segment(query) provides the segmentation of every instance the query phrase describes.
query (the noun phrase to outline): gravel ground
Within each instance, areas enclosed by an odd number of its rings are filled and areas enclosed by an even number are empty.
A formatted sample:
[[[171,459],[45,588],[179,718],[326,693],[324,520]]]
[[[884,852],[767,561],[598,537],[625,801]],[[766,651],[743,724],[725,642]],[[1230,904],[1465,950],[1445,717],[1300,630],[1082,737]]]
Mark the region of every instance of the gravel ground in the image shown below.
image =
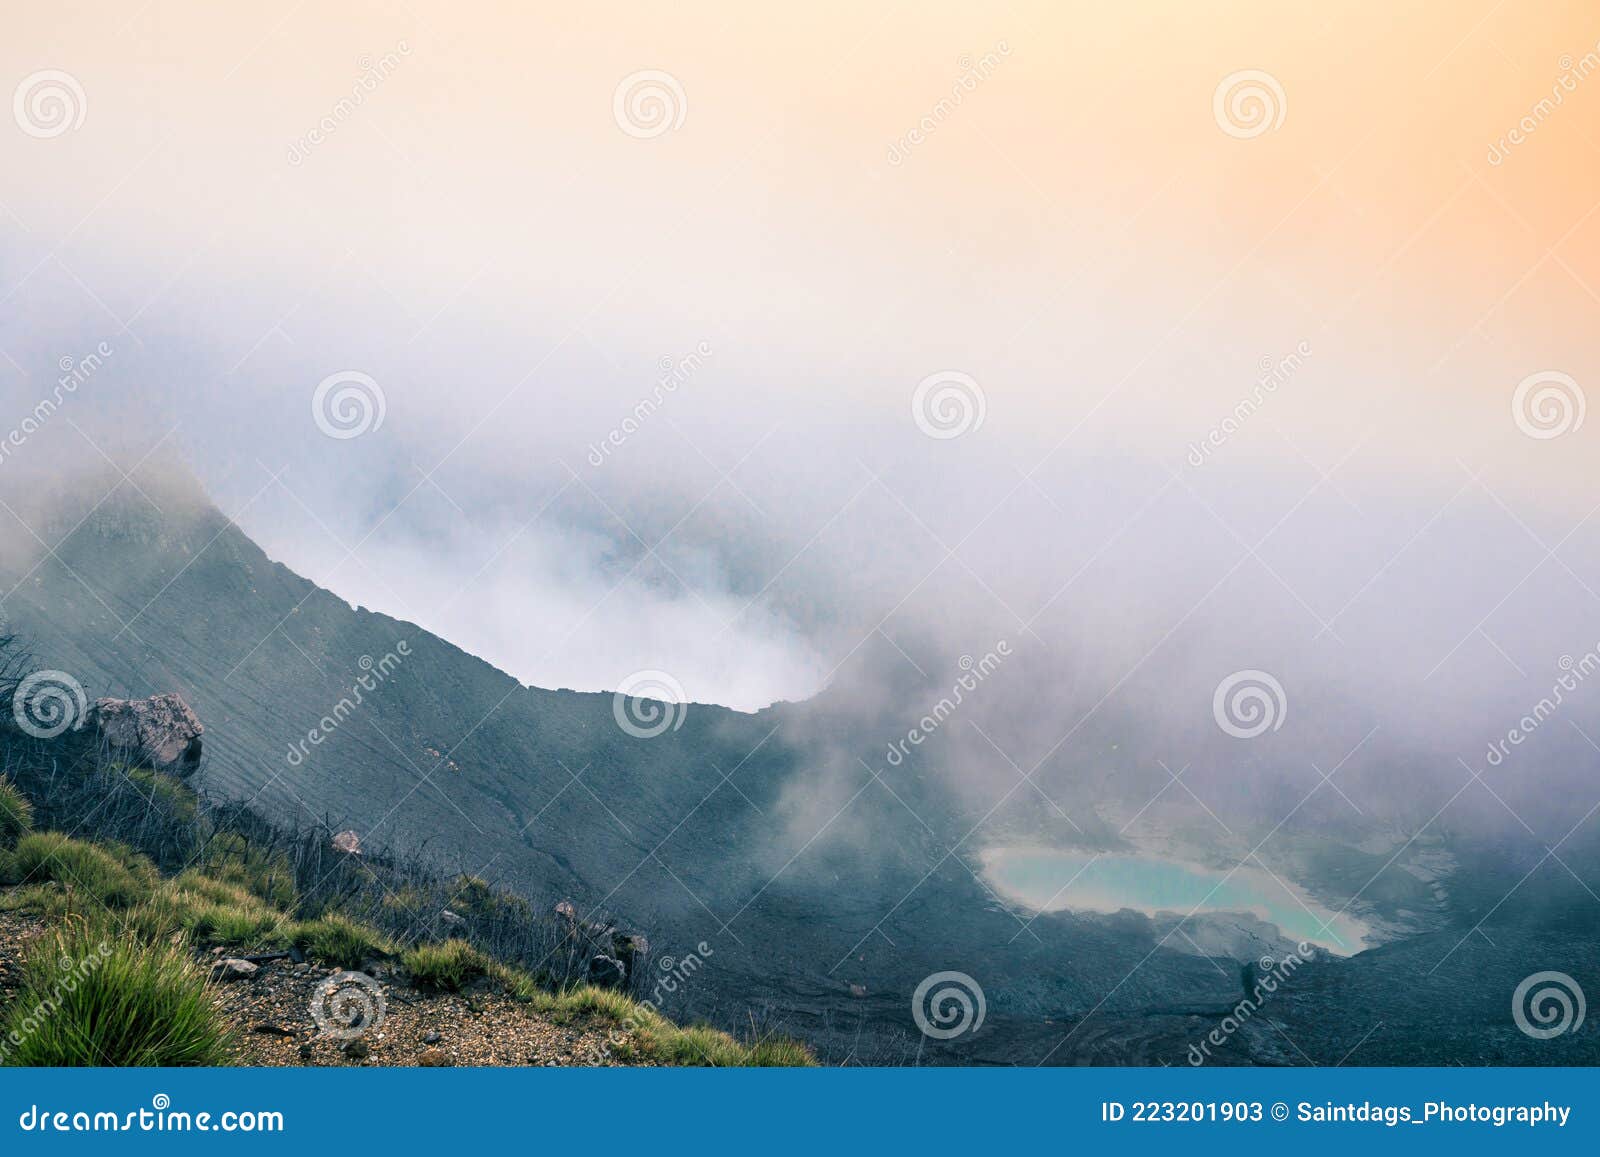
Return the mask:
[[[454,994],[417,991],[404,976],[382,966],[371,968],[372,987],[356,982],[335,983],[342,970],[279,960],[261,963],[253,978],[214,982],[215,1002],[236,1034],[231,1063],[244,1066],[475,1066],[616,1065],[607,1048],[609,1025],[590,1017],[577,1017],[562,1025],[480,982],[475,989]],[[37,918],[0,910],[0,1005],[17,985],[29,941],[44,929]],[[311,1008],[320,991],[327,1026],[337,1031],[354,1010],[377,1010],[380,995],[383,1015],[352,1040],[322,1033]],[[199,965],[204,968],[217,958],[209,954]]]
[[[0,911],[0,1003],[20,981],[20,969],[26,950],[26,942],[42,932],[42,925],[37,919],[12,912]]]
[[[401,977],[378,966],[370,970],[383,1005],[381,1018],[350,1040],[320,1031],[312,1007],[320,993],[327,1026],[336,1031],[356,1009],[371,1017],[378,1004],[373,988],[355,981],[337,982],[342,970],[277,961],[262,964],[254,978],[217,983],[217,1003],[239,1034],[233,1061],[246,1066],[376,1065],[381,1066],[491,1066],[614,1065],[606,1047],[608,1026],[591,1018],[575,1018],[571,1024],[558,1024],[487,986],[455,994],[419,992]]]

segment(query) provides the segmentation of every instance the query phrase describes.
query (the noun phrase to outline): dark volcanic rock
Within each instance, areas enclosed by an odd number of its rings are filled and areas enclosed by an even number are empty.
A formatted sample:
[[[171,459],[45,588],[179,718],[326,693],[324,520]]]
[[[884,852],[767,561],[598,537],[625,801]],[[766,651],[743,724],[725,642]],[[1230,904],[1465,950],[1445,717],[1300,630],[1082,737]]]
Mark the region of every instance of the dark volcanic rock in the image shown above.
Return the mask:
[[[602,987],[621,987],[627,976],[626,964],[616,958],[603,955],[597,955],[590,960],[588,972],[590,982]]]

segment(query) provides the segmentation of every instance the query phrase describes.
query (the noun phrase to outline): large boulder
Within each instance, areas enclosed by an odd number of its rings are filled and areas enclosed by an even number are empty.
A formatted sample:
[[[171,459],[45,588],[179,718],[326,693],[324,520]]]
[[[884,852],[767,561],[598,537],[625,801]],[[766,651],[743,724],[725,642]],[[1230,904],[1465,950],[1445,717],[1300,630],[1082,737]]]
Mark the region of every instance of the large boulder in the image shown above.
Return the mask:
[[[115,753],[128,760],[185,776],[192,774],[201,759],[203,726],[195,714],[178,694],[167,693],[136,700],[105,698],[97,700],[90,714],[90,722],[101,738]]]

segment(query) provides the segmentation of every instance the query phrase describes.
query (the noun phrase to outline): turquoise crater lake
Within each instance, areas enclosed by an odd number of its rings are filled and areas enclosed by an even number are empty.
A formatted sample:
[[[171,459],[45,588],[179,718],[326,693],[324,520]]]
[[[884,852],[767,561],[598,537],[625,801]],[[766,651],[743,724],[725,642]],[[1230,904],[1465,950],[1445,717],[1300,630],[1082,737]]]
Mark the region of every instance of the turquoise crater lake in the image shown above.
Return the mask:
[[[1002,898],[1032,910],[1112,913],[1129,909],[1152,916],[1163,914],[1216,916],[1244,912],[1275,925],[1286,939],[1310,943],[1344,956],[1361,950],[1367,929],[1361,920],[1323,906],[1290,883],[1259,868],[1244,865],[1232,871],[1163,858],[1132,855],[1103,855],[1058,849],[1022,847],[991,849],[982,854],[985,879]]]

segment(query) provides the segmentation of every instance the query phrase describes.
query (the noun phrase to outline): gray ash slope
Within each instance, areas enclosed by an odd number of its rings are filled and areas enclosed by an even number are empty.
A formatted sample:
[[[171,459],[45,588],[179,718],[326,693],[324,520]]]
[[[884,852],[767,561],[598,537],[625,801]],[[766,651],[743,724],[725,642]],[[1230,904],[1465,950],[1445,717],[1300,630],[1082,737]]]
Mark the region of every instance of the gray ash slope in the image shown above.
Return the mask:
[[[4,556],[5,616],[45,666],[69,672],[95,695],[180,691],[206,724],[206,788],[291,820],[324,820],[359,831],[369,843],[423,851],[444,868],[484,876],[544,900],[566,899],[650,929],[659,957],[710,947],[705,967],[663,1003],[669,1011],[738,1027],[781,1028],[811,1040],[826,1059],[932,1063],[1183,1063],[1186,1049],[1239,1000],[1238,963],[1173,949],[1153,922],[1130,912],[1108,918],[1050,915],[1027,923],[996,902],[955,847],[978,817],[908,763],[889,789],[848,760],[838,814],[872,803],[870,859],[851,842],[796,836],[793,787],[844,751],[878,748],[827,695],[750,714],[693,704],[677,729],[643,740],[617,726],[612,695],[533,689],[413,624],[351,606],[270,559],[187,482],[159,491],[160,512],[125,488],[90,512],[58,510],[48,556]],[[1596,1034],[1588,1030],[1556,1049],[1508,1032],[1510,988],[1540,960],[1579,961],[1600,992],[1593,911],[1577,894],[1542,915],[1468,904],[1453,926],[1348,960],[1313,962],[1215,1057],[1219,1063],[1332,1063],[1359,1042],[1363,1059],[1402,1063],[1594,1063]],[[925,976],[948,969],[980,977],[990,1011],[981,1030],[949,1043],[924,1040],[911,1019],[911,993]],[[303,743],[367,669],[393,654],[399,661],[318,746]],[[1485,897],[1529,868],[1483,855]]]

